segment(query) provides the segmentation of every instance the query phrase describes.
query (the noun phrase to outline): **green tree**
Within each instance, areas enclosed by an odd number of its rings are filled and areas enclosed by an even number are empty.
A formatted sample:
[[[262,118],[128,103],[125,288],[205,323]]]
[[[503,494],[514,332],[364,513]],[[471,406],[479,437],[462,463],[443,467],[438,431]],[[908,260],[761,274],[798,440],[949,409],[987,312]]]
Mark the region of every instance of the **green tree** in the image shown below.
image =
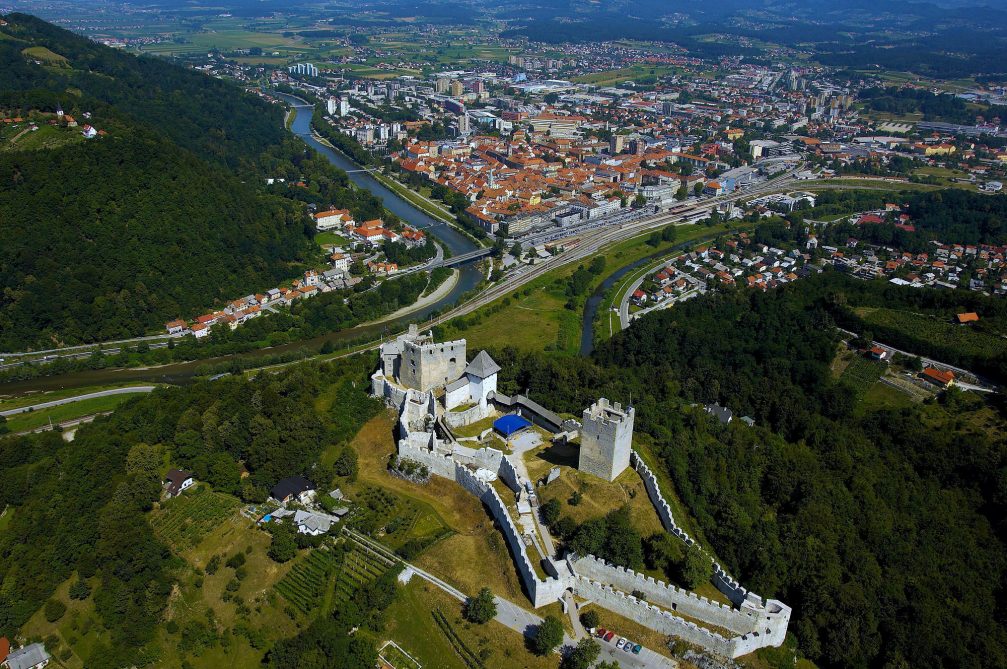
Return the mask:
[[[65,613],[67,609],[66,605],[61,600],[51,599],[46,602],[44,613],[45,617],[48,622],[53,623],[61,619]]]
[[[703,191],[705,186],[702,181],[697,181],[693,188],[694,194],[697,196],[701,195]]]
[[[297,546],[294,529],[287,523],[277,525],[272,528],[272,540],[268,552],[269,557],[274,561],[280,563],[286,562],[293,558],[296,554]]]
[[[713,571],[712,563],[709,557],[704,554],[697,544],[693,544],[686,552],[682,567],[681,574],[683,582],[689,589],[694,589],[707,582],[711,579]]]
[[[561,663],[561,669],[588,669],[597,659],[600,653],[601,648],[599,644],[595,639],[589,637],[580,640],[571,652],[564,657]]]
[[[539,509],[542,521],[546,526],[551,527],[556,523],[560,516],[561,506],[559,500],[554,498],[549,500],[541,505]]]
[[[580,620],[586,629],[592,629],[597,628],[600,623],[600,619],[599,615],[595,609],[588,609],[588,610],[580,614]]]
[[[86,580],[79,578],[70,586],[69,595],[71,599],[78,600],[85,600],[91,595],[91,589]]]
[[[465,618],[471,622],[479,624],[485,624],[494,618],[497,613],[497,607],[491,590],[487,587],[483,587],[476,596],[469,599],[465,607]]]
[[[533,652],[541,656],[546,656],[559,646],[563,642],[564,636],[564,630],[561,621],[553,615],[548,615],[535,629],[532,633],[530,641]]]

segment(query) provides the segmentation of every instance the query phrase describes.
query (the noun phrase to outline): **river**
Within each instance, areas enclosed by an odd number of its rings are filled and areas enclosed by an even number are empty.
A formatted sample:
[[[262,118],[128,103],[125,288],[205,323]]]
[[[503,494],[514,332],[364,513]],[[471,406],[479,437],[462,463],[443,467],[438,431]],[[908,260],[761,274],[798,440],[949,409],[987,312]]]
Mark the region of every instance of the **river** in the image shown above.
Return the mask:
[[[455,256],[477,249],[475,243],[457,230],[431,217],[386,187],[344,155],[318,142],[310,133],[313,107],[295,97],[280,95],[291,104],[294,115],[291,131],[338,167],[346,171],[354,184],[371,192],[382,199],[384,207],[412,226],[423,229],[450,250]],[[442,298],[417,310],[388,321],[366,324],[289,344],[237,354],[243,357],[263,357],[303,348],[318,350],[327,340],[339,348],[366,340],[376,340],[385,334],[405,329],[410,322],[422,322],[427,316],[457,303],[465,293],[475,288],[483,277],[476,263],[459,267],[460,276],[454,287]],[[221,363],[234,356],[223,356],[216,358],[171,364],[150,368],[85,370],[79,372],[0,384],[0,395],[14,395],[28,392],[137,381],[182,384],[191,382],[199,365]]]

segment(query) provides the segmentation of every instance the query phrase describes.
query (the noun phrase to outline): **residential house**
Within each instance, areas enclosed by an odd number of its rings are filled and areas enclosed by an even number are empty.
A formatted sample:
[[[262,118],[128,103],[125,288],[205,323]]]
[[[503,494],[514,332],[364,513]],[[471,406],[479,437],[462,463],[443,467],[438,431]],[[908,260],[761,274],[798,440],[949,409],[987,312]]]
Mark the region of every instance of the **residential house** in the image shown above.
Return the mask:
[[[955,376],[953,372],[938,369],[934,367],[926,367],[922,373],[922,378],[926,381],[943,389],[952,386],[955,380]]]
[[[3,664],[8,669],[40,669],[47,666],[51,658],[42,643],[34,643],[11,652],[7,656]]]
[[[172,469],[165,475],[165,489],[168,497],[172,498],[177,496],[190,487],[195,484],[196,481],[192,473],[185,471],[176,469]]]
[[[292,476],[280,480],[270,491],[270,496],[279,503],[286,504],[292,501],[297,501],[301,503],[307,503],[314,495],[316,486],[303,476]]]
[[[174,335],[183,333],[188,327],[187,323],[183,320],[179,319],[166,323],[165,328],[169,335]]]

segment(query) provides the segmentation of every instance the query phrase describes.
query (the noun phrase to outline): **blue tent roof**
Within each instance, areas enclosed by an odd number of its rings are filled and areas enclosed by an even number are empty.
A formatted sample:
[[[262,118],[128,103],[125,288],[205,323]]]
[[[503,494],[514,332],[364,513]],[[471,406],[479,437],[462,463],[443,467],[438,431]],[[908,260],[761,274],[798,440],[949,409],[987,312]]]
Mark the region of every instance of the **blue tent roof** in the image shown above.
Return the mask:
[[[515,414],[511,414],[502,417],[496,420],[493,425],[494,429],[506,438],[521,430],[531,426],[531,422],[524,418]]]

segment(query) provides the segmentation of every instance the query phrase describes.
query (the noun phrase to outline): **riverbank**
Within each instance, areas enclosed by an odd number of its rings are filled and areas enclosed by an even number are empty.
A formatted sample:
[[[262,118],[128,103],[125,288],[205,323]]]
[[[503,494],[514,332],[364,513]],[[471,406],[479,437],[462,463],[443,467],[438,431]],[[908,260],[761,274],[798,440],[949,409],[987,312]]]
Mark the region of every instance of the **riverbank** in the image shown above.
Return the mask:
[[[454,289],[458,282],[459,278],[459,271],[453,270],[451,276],[431,294],[421,297],[411,305],[402,308],[377,320],[372,322],[373,324],[382,323],[402,317],[414,312],[420,310],[429,305],[436,303],[446,297]]]

